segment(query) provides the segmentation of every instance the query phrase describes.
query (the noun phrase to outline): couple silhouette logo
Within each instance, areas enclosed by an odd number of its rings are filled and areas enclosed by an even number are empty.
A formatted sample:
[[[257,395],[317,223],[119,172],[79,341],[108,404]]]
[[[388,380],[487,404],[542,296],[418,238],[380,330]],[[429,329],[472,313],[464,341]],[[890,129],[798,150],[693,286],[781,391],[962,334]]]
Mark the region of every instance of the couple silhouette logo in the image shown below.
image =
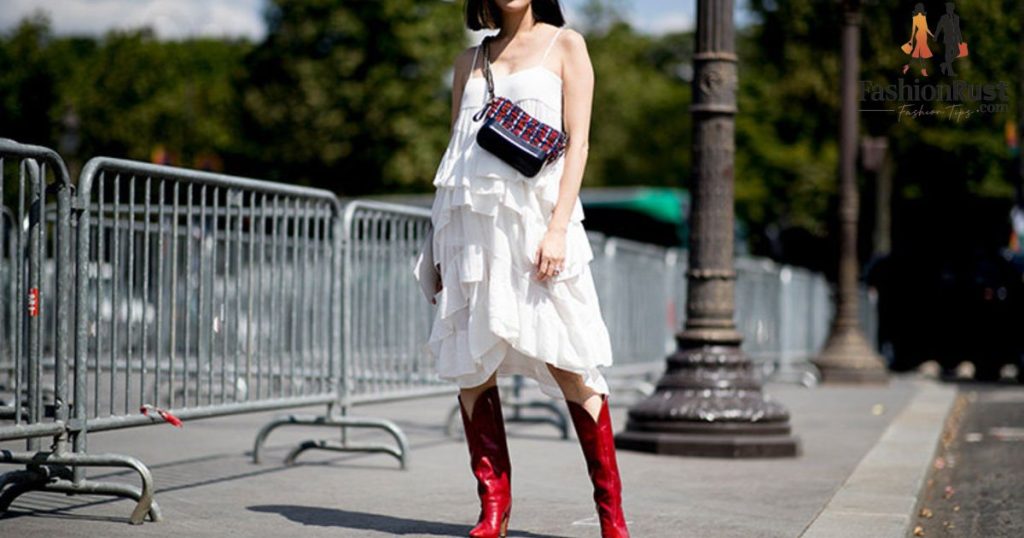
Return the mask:
[[[901,46],[901,50],[910,56],[910,60],[902,67],[902,73],[906,74],[910,69],[912,63],[917,64],[914,70],[919,69],[922,76],[928,77],[926,66],[927,60],[933,56],[928,44],[929,35],[937,43],[941,35],[945,61],[940,64],[941,73],[950,76],[956,75],[953,69],[953,61],[959,57],[964,57],[968,55],[967,43],[963,38],[960,27],[960,18],[955,12],[955,2],[946,2],[946,13],[942,15],[937,26],[934,34],[929,30],[925,11],[923,3],[917,3],[912,14],[912,30],[910,40]]]

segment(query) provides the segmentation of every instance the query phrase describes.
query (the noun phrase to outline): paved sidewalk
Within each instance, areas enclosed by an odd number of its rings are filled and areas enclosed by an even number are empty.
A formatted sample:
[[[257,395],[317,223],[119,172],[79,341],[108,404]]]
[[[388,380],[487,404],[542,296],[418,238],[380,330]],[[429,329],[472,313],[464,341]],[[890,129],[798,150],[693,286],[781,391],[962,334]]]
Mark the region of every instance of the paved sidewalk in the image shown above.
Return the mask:
[[[164,426],[91,435],[91,452],[121,452],[139,457],[152,468],[165,521],[134,527],[125,522],[133,504],[105,497],[31,493],[14,503],[15,516],[0,520],[0,536],[297,536],[367,537],[402,536],[465,536],[476,517],[478,506],[465,443],[444,436],[444,421],[455,402],[454,395],[356,408],[359,415],[395,419],[406,431],[412,446],[409,469],[403,472],[391,456],[306,452],[295,467],[284,467],[280,461],[294,443],[333,432],[322,429],[284,428],[272,435],[263,465],[251,464],[248,456],[255,431],[276,412],[191,422],[181,430]],[[746,460],[663,457],[619,451],[626,514],[634,537],[796,537],[811,526],[898,415],[924,387],[937,383],[914,374],[896,375],[888,387],[803,387],[769,382],[765,392],[789,407],[802,455],[788,459]],[[552,426],[536,424],[509,424],[514,500],[510,537],[590,537],[599,535],[584,459],[574,438],[562,441]],[[89,472],[92,478],[136,480],[129,474],[100,469]],[[625,424],[625,407],[613,407],[613,422],[618,430]],[[0,448],[22,449],[23,443],[5,443]],[[360,432],[352,438],[385,436]]]
[[[904,410],[897,416],[818,516],[804,535],[805,538],[857,538],[865,536],[902,538],[910,532],[913,513],[927,473],[937,449],[946,419],[950,414],[957,390],[955,386],[944,384],[922,383]]]

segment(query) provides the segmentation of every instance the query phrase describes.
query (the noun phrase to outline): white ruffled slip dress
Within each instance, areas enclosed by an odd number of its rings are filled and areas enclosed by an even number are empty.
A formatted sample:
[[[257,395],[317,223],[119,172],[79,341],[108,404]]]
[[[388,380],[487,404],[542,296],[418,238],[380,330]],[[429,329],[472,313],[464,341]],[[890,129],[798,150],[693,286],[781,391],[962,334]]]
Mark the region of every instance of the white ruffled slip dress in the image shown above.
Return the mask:
[[[520,374],[536,380],[544,393],[556,399],[565,399],[546,364],[582,374],[586,385],[605,395],[609,387],[598,367],[612,365],[612,350],[589,265],[594,256],[582,222],[585,216],[578,196],[566,233],[566,259],[560,274],[545,281],[536,280],[536,253],[557,201],[565,157],[546,165],[535,177],[527,177],[478,145],[474,137],[483,122],[471,118],[487,101],[485,78],[472,76],[480,49],[478,45],[452,137],[433,180],[437,190],[432,208],[433,260],[445,286],[435,297],[437,306],[430,336],[424,349],[434,359],[439,377],[465,388],[481,385],[497,370],[499,376]],[[495,95],[508,97],[532,116],[556,128],[562,130],[562,78],[542,65],[559,34],[555,33],[539,65],[494,78]]]

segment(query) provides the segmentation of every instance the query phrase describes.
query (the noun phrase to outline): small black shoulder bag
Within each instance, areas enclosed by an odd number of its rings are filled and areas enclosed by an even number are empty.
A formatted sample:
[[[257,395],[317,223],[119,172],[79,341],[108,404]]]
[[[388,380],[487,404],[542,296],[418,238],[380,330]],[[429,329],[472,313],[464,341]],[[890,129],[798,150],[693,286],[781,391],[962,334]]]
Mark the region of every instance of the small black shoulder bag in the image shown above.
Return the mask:
[[[485,122],[478,131],[476,139],[480,146],[498,157],[528,177],[536,176],[545,164],[555,162],[565,151],[568,141],[568,135],[531,116],[520,107],[507,98],[495,96],[493,78],[490,67],[489,52],[489,35],[483,40],[484,68],[489,99],[487,104],[473,116],[473,120],[478,121],[486,117]]]

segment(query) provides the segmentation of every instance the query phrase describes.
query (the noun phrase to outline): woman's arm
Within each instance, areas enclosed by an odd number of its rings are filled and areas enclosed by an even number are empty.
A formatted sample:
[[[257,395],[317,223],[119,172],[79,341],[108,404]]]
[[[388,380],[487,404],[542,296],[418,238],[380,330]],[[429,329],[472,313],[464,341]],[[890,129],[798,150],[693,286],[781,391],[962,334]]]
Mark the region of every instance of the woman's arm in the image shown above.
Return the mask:
[[[432,245],[433,241],[433,230],[432,228],[424,242],[425,246],[416,264],[415,270],[417,278],[424,287],[424,292],[432,303],[437,303],[427,290],[433,282],[433,293],[435,294],[441,291],[443,284],[440,264],[434,262]],[[455,123],[458,118],[461,98],[474,56],[474,47],[469,47],[456,58],[453,71],[451,119],[450,129],[454,130]],[[432,263],[434,271],[429,275],[420,266],[425,263]]]
[[[576,30],[566,29],[557,44],[562,56],[563,101],[564,129],[569,138],[564,157],[565,161],[559,188],[559,196],[548,226],[548,231],[538,250],[539,277],[542,281],[563,265],[565,248],[565,236],[580,190],[589,150],[589,139],[594,83],[594,72],[584,38]]]
[[[467,78],[470,74],[472,67],[470,66],[474,57],[475,47],[469,47],[459,54],[455,61],[452,85],[451,122],[451,129],[453,130],[459,114],[462,95],[466,84]]]

